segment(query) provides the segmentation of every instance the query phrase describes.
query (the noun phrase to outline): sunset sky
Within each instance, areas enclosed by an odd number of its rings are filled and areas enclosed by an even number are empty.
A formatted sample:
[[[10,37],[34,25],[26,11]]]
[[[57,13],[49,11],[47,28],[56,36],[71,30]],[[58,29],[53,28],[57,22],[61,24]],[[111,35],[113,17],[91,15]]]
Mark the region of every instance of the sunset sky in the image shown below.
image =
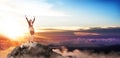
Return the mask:
[[[38,42],[42,44],[59,45],[75,47],[100,47],[114,45],[120,45],[120,1],[118,0],[0,0],[0,51],[5,50],[9,49],[8,48],[17,46],[23,43],[28,41],[30,38],[29,30],[28,28],[28,24],[25,18],[25,14],[29,19],[33,19],[33,16],[35,16],[34,29],[35,27],[34,41]],[[0,56],[4,54],[1,51]]]
[[[11,37],[21,35],[25,32],[28,31],[28,26],[24,16],[27,15],[29,19],[30,18],[33,18],[34,15],[36,18],[35,23],[34,25],[35,29],[44,28],[54,28],[61,29],[74,30],[82,28],[97,27],[120,27],[120,5],[118,0],[0,0],[0,33],[11,36]],[[17,34],[14,34],[15,33]]]

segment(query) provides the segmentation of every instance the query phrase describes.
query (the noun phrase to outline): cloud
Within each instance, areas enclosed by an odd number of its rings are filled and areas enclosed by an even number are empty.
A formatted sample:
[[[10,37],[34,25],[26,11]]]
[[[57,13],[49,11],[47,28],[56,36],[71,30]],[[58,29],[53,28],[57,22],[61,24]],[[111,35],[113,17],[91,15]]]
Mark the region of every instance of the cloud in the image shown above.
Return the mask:
[[[7,12],[18,13],[23,15],[27,14],[28,15],[41,16],[63,16],[66,15],[62,12],[57,11],[53,10],[54,5],[49,3],[45,0],[33,0],[35,1],[31,0],[18,0],[20,1],[16,0],[11,0],[13,1],[7,0],[1,0],[0,3],[1,1],[0,6],[1,4],[0,8],[1,6],[0,10],[2,10],[0,12]]]
[[[65,45],[78,47],[82,47],[82,46],[86,47],[90,46],[88,47],[92,47],[107,45],[120,44],[120,27],[116,27],[102,28],[98,27],[100,28],[81,29],[77,30],[70,30],[54,29],[51,28],[50,30],[49,28],[44,30],[49,30],[49,33],[48,31],[44,32],[46,31],[42,32],[36,32],[36,36],[37,36],[39,37],[35,37],[37,41],[41,41],[42,43],[42,41],[46,43],[47,42],[49,42],[49,44],[54,43],[54,44]]]
[[[119,58],[120,57],[118,52],[114,52],[108,51],[111,53],[106,54],[101,51],[101,53],[95,53],[88,50],[84,50],[84,51],[77,49],[72,50],[74,51],[69,51],[69,49],[65,47],[62,46],[60,49],[53,49],[54,52],[61,54],[61,55],[66,57],[69,58]]]
[[[0,35],[0,51],[3,50],[8,49],[11,45],[10,40],[6,37],[2,35]]]
[[[29,32],[28,31],[28,26],[24,16],[26,15],[29,17],[27,18],[32,18],[34,15],[36,18],[35,23],[34,25],[36,30],[36,27],[39,27],[39,24],[41,27],[40,23],[43,24],[44,24],[42,20],[40,22],[39,20],[41,16],[44,16],[45,20],[47,18],[45,17],[52,16],[50,17],[55,16],[66,16],[66,15],[65,13],[60,11],[54,10],[54,6],[56,6],[52,4],[47,2],[47,0],[0,0],[0,30],[1,28],[0,33],[6,34],[4,35],[8,34],[7,35],[9,34],[10,35],[9,33],[12,33],[8,30],[14,31],[12,32],[16,32],[20,31],[21,34]],[[47,25],[46,23],[45,25]],[[8,27],[9,26],[11,27]]]
[[[120,37],[120,30],[119,32],[120,28],[120,27],[114,27],[104,28],[98,27],[100,28],[92,28],[86,29],[72,30],[64,30],[60,29],[62,30],[57,29],[59,30],[55,29],[46,29],[47,30],[51,31],[50,30],[52,31],[50,32],[45,31],[47,32],[37,32],[37,34],[40,34],[42,36],[48,37],[52,39],[54,41],[60,42],[58,43],[62,45],[70,46],[81,47],[79,46],[84,47],[89,47],[87,46],[92,47],[97,47],[103,45],[107,45],[120,44],[119,42],[120,40],[119,41]]]
[[[92,28],[79,28],[81,29],[77,28],[76,30],[67,29],[69,30],[65,29],[59,29],[55,28],[57,29],[51,28],[45,28],[41,30],[47,30],[51,31],[51,34],[53,30],[53,33],[59,33],[59,31],[62,31],[60,33],[64,33],[62,34],[66,33],[70,34],[71,33],[78,36],[86,36],[93,35],[97,36],[106,35],[111,36],[109,35],[114,35],[119,36],[120,32],[120,27],[108,27],[104,28],[100,27],[96,27]],[[46,32],[47,34],[47,31]]]
[[[95,33],[100,34],[99,38],[100,37],[107,38],[105,37],[114,38],[120,38],[120,34],[119,36],[120,32],[120,27],[111,27],[105,28],[101,28],[97,27],[99,28],[91,28],[87,30],[81,30],[78,32],[82,32]],[[94,36],[93,35],[93,37],[94,37]]]
[[[82,32],[75,32],[73,33],[77,36],[82,36],[93,35],[101,35],[96,33],[92,33]]]

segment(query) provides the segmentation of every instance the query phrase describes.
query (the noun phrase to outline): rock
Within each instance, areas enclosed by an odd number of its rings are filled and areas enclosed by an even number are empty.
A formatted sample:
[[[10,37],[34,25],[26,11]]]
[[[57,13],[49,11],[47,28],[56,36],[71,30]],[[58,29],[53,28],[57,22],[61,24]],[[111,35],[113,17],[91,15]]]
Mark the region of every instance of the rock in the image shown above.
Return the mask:
[[[56,53],[52,51],[53,50],[48,47],[49,46],[42,45],[36,42],[32,42],[34,43],[24,43],[23,45],[19,46],[14,49],[13,50],[12,52],[8,54],[7,58],[66,58],[62,56],[61,55]]]

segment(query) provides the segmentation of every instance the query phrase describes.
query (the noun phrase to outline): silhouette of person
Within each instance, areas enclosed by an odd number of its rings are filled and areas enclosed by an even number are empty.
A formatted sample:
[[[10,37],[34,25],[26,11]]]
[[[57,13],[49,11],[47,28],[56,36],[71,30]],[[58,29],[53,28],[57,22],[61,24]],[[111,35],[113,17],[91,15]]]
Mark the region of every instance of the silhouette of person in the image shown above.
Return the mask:
[[[28,20],[29,19],[25,16],[29,26],[29,30],[31,35],[34,35],[34,31],[33,24],[35,20],[35,16],[33,20],[32,19]]]

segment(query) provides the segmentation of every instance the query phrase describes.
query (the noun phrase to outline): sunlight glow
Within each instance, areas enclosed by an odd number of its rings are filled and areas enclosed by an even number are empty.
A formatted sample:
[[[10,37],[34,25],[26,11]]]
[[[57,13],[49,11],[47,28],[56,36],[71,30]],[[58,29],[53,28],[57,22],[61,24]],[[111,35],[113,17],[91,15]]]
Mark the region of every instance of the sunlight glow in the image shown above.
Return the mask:
[[[17,21],[10,19],[6,20],[1,20],[2,22],[0,24],[1,27],[0,28],[1,29],[0,32],[5,35],[14,40],[17,40],[17,37],[22,36],[24,35],[25,31],[24,29],[23,31],[23,27],[18,24]]]

